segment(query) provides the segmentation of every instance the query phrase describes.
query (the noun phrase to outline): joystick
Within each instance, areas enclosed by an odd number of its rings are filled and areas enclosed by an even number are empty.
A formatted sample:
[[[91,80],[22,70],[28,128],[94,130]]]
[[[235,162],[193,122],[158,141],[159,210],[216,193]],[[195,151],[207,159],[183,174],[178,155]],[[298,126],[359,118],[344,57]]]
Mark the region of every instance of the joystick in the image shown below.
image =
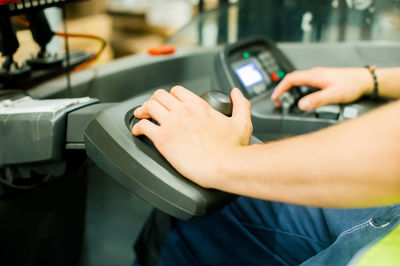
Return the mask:
[[[184,177],[173,168],[157,150],[149,138],[142,136],[138,137],[132,136],[131,129],[138,120],[132,114],[134,107],[141,106],[151,95],[143,95],[114,106],[101,112],[90,122],[85,131],[85,145],[86,151],[91,160],[113,178],[127,189],[157,208],[179,219],[187,220],[206,215],[211,212],[224,206],[236,198],[236,196],[225,192],[201,187]],[[227,116],[232,115],[232,104],[229,96],[219,91],[209,91],[201,96],[214,108]],[[253,136],[249,143],[260,143]]]
[[[232,109],[233,107],[232,102],[230,97],[224,93],[220,91],[208,91],[201,95],[201,99],[202,98],[213,108],[218,111],[227,116],[231,116],[232,114]]]
[[[282,114],[284,115],[288,115],[291,107],[293,106],[296,100],[295,99],[293,95],[289,92],[285,92],[279,99],[280,102],[282,106]]]
[[[231,116],[232,114],[232,109],[233,107],[232,102],[229,96],[223,92],[214,90],[212,91],[208,91],[201,95],[201,99],[202,98],[213,108],[218,111],[227,116]],[[128,124],[128,128],[131,132],[133,127],[133,126],[140,120],[135,117],[133,115]],[[156,120],[150,119],[150,121],[157,124]],[[139,138],[142,138],[145,142],[150,144],[148,140],[146,140],[142,137]]]

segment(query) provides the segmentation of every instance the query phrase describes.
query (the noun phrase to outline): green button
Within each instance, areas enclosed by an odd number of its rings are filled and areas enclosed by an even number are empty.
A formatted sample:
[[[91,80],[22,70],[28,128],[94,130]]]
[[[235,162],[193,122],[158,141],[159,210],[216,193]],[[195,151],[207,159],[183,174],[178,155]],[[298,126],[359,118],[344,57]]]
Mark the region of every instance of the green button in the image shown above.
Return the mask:
[[[285,72],[283,70],[279,69],[277,72],[278,75],[280,79],[283,79],[285,76]]]
[[[249,58],[250,57],[250,53],[248,52],[244,52],[243,55],[244,58]]]

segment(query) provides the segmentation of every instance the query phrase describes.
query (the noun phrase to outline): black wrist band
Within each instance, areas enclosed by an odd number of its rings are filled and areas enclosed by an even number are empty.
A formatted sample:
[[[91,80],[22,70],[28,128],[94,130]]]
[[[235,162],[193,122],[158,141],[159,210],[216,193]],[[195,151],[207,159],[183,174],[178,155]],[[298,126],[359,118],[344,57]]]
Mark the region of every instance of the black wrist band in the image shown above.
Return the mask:
[[[366,65],[368,66],[365,66],[369,71],[371,74],[373,78],[373,84],[374,82],[373,90],[370,96],[372,100],[374,100],[378,99],[378,84],[377,77],[375,71],[376,70],[376,66]]]

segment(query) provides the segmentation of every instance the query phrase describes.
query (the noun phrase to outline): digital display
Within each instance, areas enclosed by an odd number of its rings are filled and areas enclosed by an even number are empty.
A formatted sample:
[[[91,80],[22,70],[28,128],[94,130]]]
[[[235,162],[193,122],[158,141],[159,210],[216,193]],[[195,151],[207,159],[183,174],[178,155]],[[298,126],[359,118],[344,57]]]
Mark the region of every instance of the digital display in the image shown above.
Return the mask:
[[[264,80],[264,76],[260,70],[254,62],[251,62],[236,68],[235,71],[241,81],[244,85],[244,86],[248,88]]]

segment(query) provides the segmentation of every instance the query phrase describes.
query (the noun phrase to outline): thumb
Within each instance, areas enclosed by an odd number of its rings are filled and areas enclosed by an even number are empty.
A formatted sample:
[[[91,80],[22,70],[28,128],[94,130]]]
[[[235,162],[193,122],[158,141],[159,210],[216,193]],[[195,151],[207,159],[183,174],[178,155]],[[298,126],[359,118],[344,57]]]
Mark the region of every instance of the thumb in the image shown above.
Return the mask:
[[[298,105],[301,110],[306,111],[312,110],[327,104],[336,103],[338,102],[338,92],[332,88],[328,88],[310,94],[304,97],[300,100]]]
[[[238,88],[234,88],[231,92],[231,98],[233,106],[232,115],[233,118],[246,121],[251,119],[251,104],[248,99],[246,99],[244,95],[242,93]]]

